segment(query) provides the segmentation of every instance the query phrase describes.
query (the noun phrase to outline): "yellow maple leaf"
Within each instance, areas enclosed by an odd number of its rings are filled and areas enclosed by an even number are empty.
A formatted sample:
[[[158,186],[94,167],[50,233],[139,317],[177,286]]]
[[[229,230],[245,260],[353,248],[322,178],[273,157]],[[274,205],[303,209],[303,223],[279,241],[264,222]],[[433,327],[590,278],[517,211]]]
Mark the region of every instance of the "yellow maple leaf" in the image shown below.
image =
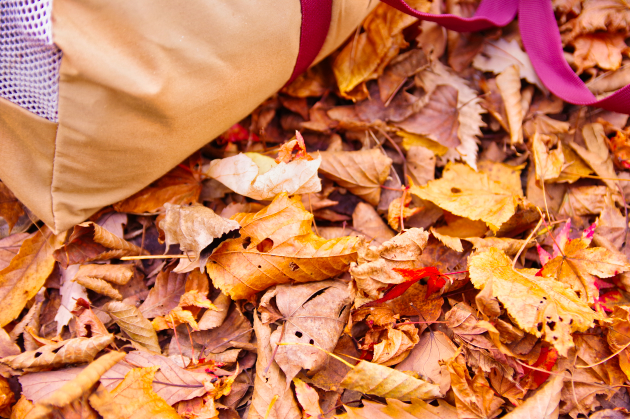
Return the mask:
[[[554,279],[535,276],[537,270],[531,269],[516,270],[512,266],[512,261],[501,251],[494,247],[486,251],[472,255],[469,260],[469,269],[471,281],[476,289],[483,289],[487,286],[492,286],[492,296],[497,298],[503,305],[510,316],[521,329],[543,339],[553,345],[561,355],[566,356],[573,343],[571,333],[586,330],[592,326],[594,321],[600,317],[566,285]]]
[[[516,194],[507,186],[490,178],[488,174],[475,171],[467,165],[459,163],[449,163],[444,170],[442,178],[431,182],[422,187],[412,186],[409,192],[421,198],[432,202],[441,208],[454,214],[474,220],[483,220],[494,232],[515,213],[517,205],[522,201],[522,197]]]

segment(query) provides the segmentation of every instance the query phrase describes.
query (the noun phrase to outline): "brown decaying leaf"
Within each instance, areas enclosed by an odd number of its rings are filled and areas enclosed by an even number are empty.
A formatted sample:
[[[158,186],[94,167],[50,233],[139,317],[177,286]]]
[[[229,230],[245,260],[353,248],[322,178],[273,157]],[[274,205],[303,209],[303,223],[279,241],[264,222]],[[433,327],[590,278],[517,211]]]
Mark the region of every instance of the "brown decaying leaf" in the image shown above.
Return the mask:
[[[88,277],[92,277],[99,278],[111,283],[118,285],[125,285],[133,278],[135,270],[133,265],[127,264],[116,265],[108,264],[88,264],[80,266],[75,278]]]
[[[627,53],[629,49],[625,42],[626,35],[620,33],[603,32],[577,36],[572,42],[575,47],[575,51],[573,55],[579,73],[591,68],[597,66],[605,70],[616,70],[620,67],[622,60],[622,54]]]
[[[521,85],[519,69],[515,64],[504,69],[496,78],[496,83],[499,91],[504,102],[507,115],[511,145],[523,143],[522,125],[524,114],[521,104]]]
[[[179,274],[172,271],[172,265],[166,269],[158,273],[155,284],[151,289],[146,299],[138,308],[143,315],[147,318],[152,318],[165,315],[178,305],[181,297],[185,291],[186,278],[185,274]]]
[[[345,283],[337,281],[324,281],[313,283],[294,285],[281,285],[269,291],[262,297],[261,308],[265,307],[265,303],[275,297],[275,303],[286,324],[271,333],[270,342],[274,351],[277,343],[298,343],[315,345],[327,351],[333,351],[347,322],[349,311],[349,306],[352,302],[353,294]],[[288,382],[294,378],[301,369],[306,369],[313,373],[324,366],[327,357],[326,353],[318,349],[305,346],[288,344],[278,347],[276,352],[275,361],[285,373]]]
[[[177,365],[173,360],[164,356],[141,351],[135,351],[128,354],[125,359],[115,365],[101,376],[100,381],[106,389],[111,391],[123,381],[127,373],[134,368],[147,368],[153,366],[160,366],[155,375],[152,385],[153,391],[171,406],[180,401],[202,396],[213,387],[210,383],[211,376],[207,374],[185,370]],[[203,382],[207,382],[206,387]]]
[[[0,270],[4,269],[9,265],[11,261],[17,254],[24,240],[28,238],[31,235],[27,233],[16,233],[2,239],[0,239]]]
[[[53,253],[55,258],[64,269],[70,265],[98,260],[104,260],[126,256],[134,256],[147,253],[137,246],[125,240],[118,237],[95,223],[88,221],[75,226],[73,231],[67,243]]]
[[[421,399],[432,399],[442,397],[438,386],[413,377],[388,367],[361,360],[351,371],[349,371],[340,385],[345,388],[363,393],[375,395],[381,397],[397,399],[403,401],[409,401],[414,398]]]
[[[462,355],[458,355],[449,360],[447,365],[451,378],[452,388],[455,394],[455,400],[459,418],[464,419],[490,419],[498,416],[501,412],[501,406],[505,403],[502,399],[496,396],[490,386],[481,370],[477,370],[473,378],[471,378]]]
[[[367,150],[353,151],[329,152],[321,152],[322,162],[319,171],[325,177],[335,181],[340,186],[345,188],[374,206],[379,205],[381,190],[380,186],[384,184],[390,171],[392,160],[376,148]]]
[[[630,380],[630,312],[627,307],[622,307],[616,306],[612,314],[611,327],[608,332],[607,339],[611,350],[615,353],[619,352],[619,366]]]
[[[26,371],[38,371],[48,368],[56,368],[63,365],[76,363],[91,362],[98,353],[114,341],[113,335],[88,338],[75,338],[57,343],[45,345],[35,351],[30,351],[24,352],[18,355],[10,356],[0,359],[0,363],[7,365],[15,369],[20,369]]]
[[[564,167],[565,160],[563,150],[562,143],[558,143],[558,148],[552,151],[549,151],[547,146],[543,140],[542,136],[537,133],[535,133],[532,140],[532,149],[535,166],[536,180],[543,181],[552,180],[559,177]]]
[[[432,93],[428,102],[420,111],[403,121],[397,123],[397,126],[405,131],[424,136],[446,147],[455,148],[462,143],[458,135],[459,127],[458,90],[450,85],[438,85]]]
[[[119,212],[142,213],[154,213],[163,208],[165,203],[180,205],[185,205],[195,203],[198,201],[202,188],[200,172],[191,169],[197,164],[195,157],[190,157],[187,167],[183,164],[176,167],[158,180],[153,184],[145,188],[128,198],[113,205],[114,209]]]
[[[161,351],[158,341],[157,335],[151,324],[136,307],[117,301],[110,301],[103,308],[126,334],[134,341],[151,351],[159,354]]]
[[[22,394],[35,403],[53,393],[62,387],[66,383],[73,380],[80,372],[86,368],[86,364],[81,366],[68,368],[52,371],[44,371],[25,374],[18,378],[22,388]]]
[[[0,311],[0,326],[4,327],[18,316],[29,300],[37,293],[53,270],[55,263],[53,256],[53,251],[60,246],[63,240],[63,235],[54,235],[50,229],[44,227],[23,242],[17,255],[13,258],[8,266],[0,271],[0,300],[2,307]]]
[[[158,365],[145,368],[135,368],[129,371],[122,382],[110,392],[106,390],[94,393],[89,399],[91,405],[106,419],[181,419],[175,410],[153,391],[152,385],[156,372],[160,368]]]
[[[286,377],[278,365],[273,359],[273,353],[270,342],[271,331],[270,326],[262,324],[258,317],[258,313],[254,312],[254,328],[258,343],[258,357],[256,363],[256,374],[254,384],[254,390],[248,416],[253,419],[301,419],[302,415],[291,390],[287,385]]]
[[[198,322],[199,330],[205,330],[212,329],[221,325],[227,316],[228,310],[231,303],[231,298],[223,293],[220,293],[212,303],[216,308],[216,310],[206,310]]]
[[[555,347],[561,355],[565,356],[573,345],[572,332],[587,330],[600,315],[595,312],[585,303],[567,286],[554,279],[535,276],[538,270],[532,269],[517,270],[512,268],[512,262],[502,251],[492,248],[487,251],[473,255],[469,260],[469,269],[471,281],[476,288],[483,289],[491,280],[492,293],[504,306],[511,317],[521,329],[545,340]]]
[[[165,234],[165,245],[168,249],[171,244],[179,244],[181,251],[188,255],[189,259],[180,259],[179,265],[173,270],[178,273],[192,271],[196,266],[204,270],[205,260],[200,260],[201,252],[215,240],[233,230],[240,228],[238,222],[223,218],[210,209],[201,205],[186,207],[175,205],[165,204],[166,212],[165,218],[160,221],[159,225]]]
[[[4,183],[0,182],[0,217],[4,218],[8,225],[10,233],[20,217],[25,213],[21,203]]]
[[[301,234],[304,229],[304,223],[295,223],[295,219],[287,219],[285,214],[297,212],[307,217],[313,217],[304,208],[299,196],[288,198],[286,194],[280,194],[274,200],[271,205],[255,214],[238,214],[234,217],[241,225],[241,238],[225,240],[210,256],[207,266],[207,270],[215,285],[234,299],[249,298],[258,292],[278,284],[289,282],[310,282],[324,280],[346,271],[349,263],[355,260],[357,237],[346,237],[327,241],[311,232],[307,234]]]
[[[63,408],[76,400],[90,390],[93,385],[97,383],[100,377],[109,369],[126,356],[123,352],[111,352],[104,355],[90,364],[80,372],[71,380],[67,382],[61,387],[52,393],[40,399],[35,403],[34,410],[30,412],[29,418],[37,419],[41,419],[45,417],[56,408]]]
[[[119,291],[115,289],[112,285],[106,281],[99,278],[93,277],[77,277],[74,281],[88,289],[100,294],[111,298],[117,300],[122,300],[123,298]]]
[[[608,147],[606,143],[607,139],[602,125],[598,123],[584,125],[582,131],[583,137],[587,145],[587,149],[573,142],[569,144],[577,154],[582,158],[585,163],[593,169],[597,175],[601,177],[603,182],[613,191],[617,191],[617,186],[615,179],[617,178],[612,161],[610,157]]]

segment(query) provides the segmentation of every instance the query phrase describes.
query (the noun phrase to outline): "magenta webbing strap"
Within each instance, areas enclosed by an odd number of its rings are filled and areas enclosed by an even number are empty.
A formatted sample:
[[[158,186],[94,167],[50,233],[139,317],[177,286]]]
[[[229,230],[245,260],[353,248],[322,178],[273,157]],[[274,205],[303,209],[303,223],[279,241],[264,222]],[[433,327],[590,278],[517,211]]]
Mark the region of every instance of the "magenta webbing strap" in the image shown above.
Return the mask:
[[[532,64],[543,84],[554,94],[565,101],[574,104],[595,106],[621,113],[630,113],[630,84],[604,99],[598,101],[585,84],[574,72],[564,58],[560,36],[550,0],[483,0],[473,18],[463,18],[452,15],[438,15],[423,13],[411,8],[404,0],[380,0],[403,12],[419,18],[437,23],[451,30],[465,32],[481,30],[496,26],[503,26],[510,22],[518,11],[521,37]]]
[[[482,0],[478,8],[474,17],[468,18],[464,18],[449,14],[444,14],[440,15],[420,12],[412,8],[403,0],[380,0],[383,2],[405,13],[423,20],[434,22],[448,29],[460,32],[469,32],[478,31],[498,26],[505,26],[513,20],[517,12],[518,4],[518,0]]]
[[[302,15],[299,52],[293,72],[287,84],[292,82],[296,77],[308,69],[315,59],[320,51],[328,34],[329,29],[332,16],[332,0],[300,0]]]

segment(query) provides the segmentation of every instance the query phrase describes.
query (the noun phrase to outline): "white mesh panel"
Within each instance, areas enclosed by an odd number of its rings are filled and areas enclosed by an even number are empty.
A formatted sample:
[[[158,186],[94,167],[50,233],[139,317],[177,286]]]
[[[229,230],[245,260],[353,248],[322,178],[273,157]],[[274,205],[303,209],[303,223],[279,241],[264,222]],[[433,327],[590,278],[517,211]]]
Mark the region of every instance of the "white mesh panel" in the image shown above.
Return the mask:
[[[52,11],[52,0],[0,0],[0,96],[46,119],[57,122],[58,118],[58,93],[59,69],[62,53],[52,42],[51,15]]]

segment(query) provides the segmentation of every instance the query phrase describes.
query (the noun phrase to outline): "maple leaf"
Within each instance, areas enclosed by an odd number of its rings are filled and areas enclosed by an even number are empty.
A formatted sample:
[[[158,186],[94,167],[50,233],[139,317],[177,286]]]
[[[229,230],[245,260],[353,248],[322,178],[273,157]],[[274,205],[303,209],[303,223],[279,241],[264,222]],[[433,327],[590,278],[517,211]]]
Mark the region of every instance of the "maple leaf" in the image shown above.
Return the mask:
[[[323,176],[335,181],[340,186],[346,188],[352,193],[362,198],[369,203],[375,206],[379,204],[381,192],[381,187],[385,182],[390,171],[392,160],[378,149],[374,148],[369,150],[334,152],[321,152],[322,162],[320,170]]]
[[[290,198],[285,194],[279,194],[269,206],[254,214],[238,214],[232,218],[241,224],[241,238],[223,241],[209,258],[206,268],[215,285],[234,299],[247,298],[274,285],[289,282],[308,282],[324,280],[345,271],[349,263],[355,260],[357,238],[353,237],[326,240],[309,231],[313,216],[305,210],[299,197]],[[290,214],[296,214],[298,218],[286,218]]]
[[[155,213],[162,209],[166,203],[178,205],[185,205],[198,202],[202,188],[201,179],[201,172],[194,168],[200,164],[200,158],[194,155],[185,162],[177,166],[152,184],[141,190],[132,196],[113,205],[114,209],[119,212],[140,213]]]
[[[599,291],[596,285],[597,278],[610,278],[620,273],[629,271],[630,267],[625,256],[619,253],[614,253],[603,247],[590,247],[592,234],[584,234],[583,237],[571,240],[567,237],[570,226],[570,218],[562,231],[557,244],[555,244],[553,257],[546,260],[540,273],[543,277],[553,278],[568,285],[587,303],[592,304],[599,298]]]
[[[147,253],[139,247],[125,240],[118,237],[102,227],[90,221],[75,225],[73,232],[67,242],[60,248],[53,252],[54,257],[64,269],[71,265],[90,261],[101,260],[105,260],[125,256],[134,256]]]
[[[459,126],[458,91],[456,88],[449,85],[438,85],[432,93],[428,102],[421,110],[410,117],[396,124],[400,128],[408,132],[424,136],[446,147],[455,148],[461,144],[458,134]]]
[[[217,180],[235,192],[254,199],[271,199],[281,193],[298,194],[314,193],[321,191],[321,181],[317,175],[317,171],[321,163],[321,157],[311,159],[303,147],[302,154],[298,153],[298,157],[291,161],[282,161],[276,165],[271,165],[265,162],[264,165],[258,166],[264,159],[252,159],[249,155],[241,154],[231,157],[213,160],[207,172],[208,176]]]
[[[206,250],[216,238],[218,239],[232,231],[240,228],[239,222],[222,218],[209,208],[200,205],[196,206],[186,207],[165,204],[166,212],[165,218],[160,221],[159,225],[165,234],[165,245],[167,249],[173,244],[179,244],[182,252],[186,253],[189,259],[181,259],[174,271],[178,273],[191,271],[198,266],[203,272],[207,257],[202,257],[202,253],[209,254]]]
[[[622,58],[622,54],[630,51],[625,42],[626,34],[605,32],[578,36],[572,42],[575,48],[574,57],[575,63],[578,68],[578,74],[595,66],[597,66],[605,70],[616,70],[621,66]]]
[[[522,201],[522,197],[516,194],[502,183],[491,179],[488,174],[476,172],[468,166],[460,163],[449,163],[445,168],[441,179],[435,180],[422,187],[412,185],[410,192],[414,195],[434,203],[440,207],[454,214],[474,220],[482,220],[495,232],[516,212],[517,205]]]
[[[0,326],[4,327],[18,316],[29,300],[37,293],[53,270],[55,265],[55,260],[52,252],[61,245],[64,235],[54,235],[50,229],[44,227],[22,242],[20,249],[8,266],[0,271],[0,300],[2,304],[2,310],[0,310]]]
[[[471,281],[476,288],[483,289],[491,283],[493,296],[501,302],[511,317],[521,329],[545,340],[555,347],[561,355],[565,356],[573,345],[571,333],[588,329],[600,316],[588,307],[569,287],[554,279],[535,276],[536,270],[531,269],[517,270],[512,268],[512,261],[501,251],[490,247],[488,251],[471,256],[469,260],[469,269]]]
[[[153,366],[144,368],[134,368],[127,373],[124,380],[110,392],[106,390],[98,391],[89,398],[90,404],[106,419],[179,419],[180,417],[172,407],[153,391],[152,383],[159,366]]]
[[[270,306],[273,300],[285,324],[271,333],[270,342],[276,353],[275,360],[287,377],[287,381],[292,380],[302,368],[309,370],[313,373],[322,368],[327,360],[327,354],[320,349],[295,345],[282,345],[275,349],[280,342],[287,343],[302,343],[314,345],[327,351],[333,351],[348,319],[349,309],[353,296],[345,283],[334,281],[322,281],[322,282],[294,285],[280,285],[270,290],[262,297],[260,307],[261,311]]]
[[[449,149],[443,158],[449,161],[457,159],[461,159],[473,168],[476,168],[477,146],[477,136],[481,135],[481,128],[484,124],[481,114],[486,112],[481,105],[481,100],[478,96],[478,93],[471,88],[466,80],[456,75],[456,73],[445,66],[438,61],[435,61],[430,68],[419,73],[415,76],[417,82],[429,95],[440,85],[447,85],[453,87],[458,90],[457,101],[457,107],[459,111],[459,128],[457,131],[461,144],[455,148]]]
[[[379,419],[392,418],[397,419],[401,418],[434,419],[458,419],[457,409],[442,400],[438,400],[438,406],[434,406],[418,399],[412,399],[410,404],[394,399],[387,399],[387,405],[377,403],[367,400],[363,400],[363,407],[354,407],[343,405],[348,413],[334,416],[337,419]]]

